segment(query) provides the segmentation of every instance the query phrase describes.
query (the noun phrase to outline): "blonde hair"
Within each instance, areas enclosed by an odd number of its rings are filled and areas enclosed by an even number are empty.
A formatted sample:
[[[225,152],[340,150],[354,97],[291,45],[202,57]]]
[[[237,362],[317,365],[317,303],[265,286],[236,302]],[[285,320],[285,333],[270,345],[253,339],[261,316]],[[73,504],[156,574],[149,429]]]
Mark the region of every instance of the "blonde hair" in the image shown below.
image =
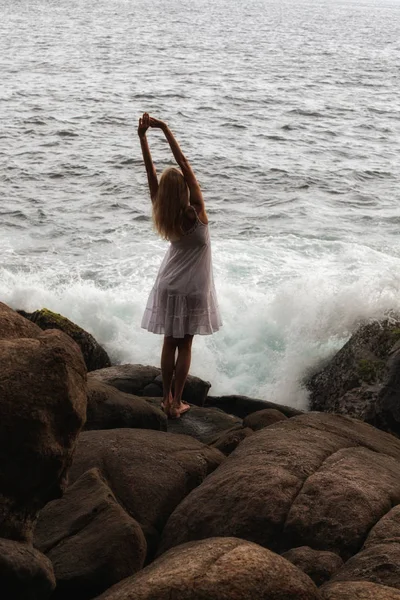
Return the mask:
[[[189,203],[189,191],[185,180],[182,174],[178,169],[172,167],[165,170],[160,179],[157,195],[153,203],[153,219],[155,227],[161,237],[168,240],[182,236],[182,220],[184,212]]]

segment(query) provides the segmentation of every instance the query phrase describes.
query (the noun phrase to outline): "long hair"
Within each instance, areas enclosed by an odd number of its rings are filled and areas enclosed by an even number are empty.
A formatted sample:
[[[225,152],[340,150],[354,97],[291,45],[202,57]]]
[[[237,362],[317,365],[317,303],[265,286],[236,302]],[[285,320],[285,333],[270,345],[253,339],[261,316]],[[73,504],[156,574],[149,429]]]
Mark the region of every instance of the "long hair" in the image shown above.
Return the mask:
[[[189,191],[185,180],[182,174],[178,169],[172,167],[165,170],[160,179],[157,195],[153,203],[153,219],[155,227],[161,237],[168,240],[182,236],[182,220],[184,212],[189,203]]]

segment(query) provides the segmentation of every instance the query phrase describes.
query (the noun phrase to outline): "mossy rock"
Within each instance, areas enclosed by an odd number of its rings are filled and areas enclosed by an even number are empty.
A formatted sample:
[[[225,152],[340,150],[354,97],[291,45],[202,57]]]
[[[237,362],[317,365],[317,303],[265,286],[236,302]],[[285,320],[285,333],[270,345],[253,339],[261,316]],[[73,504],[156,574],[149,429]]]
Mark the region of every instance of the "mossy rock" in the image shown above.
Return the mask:
[[[382,360],[360,359],[358,363],[358,374],[361,380],[366,383],[372,384],[380,380],[384,372],[385,368],[385,362]]]
[[[62,331],[71,337],[80,347],[86,364],[87,370],[91,371],[111,366],[111,362],[107,352],[98,343],[92,335],[65,317],[48,309],[44,308],[29,314],[22,310],[17,312],[37,325],[43,330],[50,329],[57,329]]]

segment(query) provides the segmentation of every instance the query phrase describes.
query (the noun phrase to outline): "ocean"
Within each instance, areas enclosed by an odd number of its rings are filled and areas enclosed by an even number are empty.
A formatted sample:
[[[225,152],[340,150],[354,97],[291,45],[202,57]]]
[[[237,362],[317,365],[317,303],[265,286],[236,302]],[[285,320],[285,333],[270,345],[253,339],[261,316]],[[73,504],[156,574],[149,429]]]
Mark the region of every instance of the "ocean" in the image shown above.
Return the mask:
[[[145,174],[136,130],[138,117],[145,111],[168,122],[193,166],[202,187],[209,216],[216,286],[224,327],[213,336],[197,336],[194,342],[191,373],[212,382],[211,394],[243,394],[306,409],[305,376],[339,349],[361,322],[400,310],[400,0],[301,0],[295,3],[275,0],[181,0],[0,0],[0,300],[15,308],[31,311],[44,307],[59,312],[91,332],[108,351],[113,361],[159,365],[162,338],[139,328],[146,301],[167,246],[154,232]],[[153,158],[159,173],[174,162],[160,131],[148,133]]]

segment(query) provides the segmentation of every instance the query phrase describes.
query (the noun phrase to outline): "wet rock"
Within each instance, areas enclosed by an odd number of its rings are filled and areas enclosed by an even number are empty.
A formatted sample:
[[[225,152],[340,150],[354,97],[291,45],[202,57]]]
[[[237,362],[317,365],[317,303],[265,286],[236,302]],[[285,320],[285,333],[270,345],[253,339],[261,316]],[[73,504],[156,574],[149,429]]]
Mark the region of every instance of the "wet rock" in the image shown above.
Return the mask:
[[[62,331],[71,337],[78,345],[82,352],[88,372],[91,371],[111,366],[111,362],[106,351],[98,343],[92,335],[65,317],[45,308],[31,313],[27,313],[23,311],[18,312],[43,330],[52,329],[57,329]]]
[[[0,340],[0,536],[21,541],[32,540],[32,527],[37,513],[46,503],[60,495],[65,487],[67,472],[71,462],[77,436],[86,418],[86,370],[81,353],[75,342],[61,331],[41,332],[36,338],[12,339]]]
[[[102,595],[98,600],[168,600],[175,597],[184,600],[253,600],[257,599],[280,600],[321,600],[318,591],[312,580],[283,558],[257,545],[239,539],[229,538],[214,538],[177,547],[165,554],[141,572],[115,586]]]
[[[208,443],[211,439],[234,426],[238,427],[242,427],[242,420],[217,409],[199,407],[193,404],[190,410],[182,415],[180,419],[168,419],[168,423],[167,427],[169,432],[180,434],[189,435],[204,443]],[[146,400],[153,406],[160,407],[160,400],[148,398]]]
[[[318,587],[320,586],[331,578],[333,574],[339,570],[343,565],[343,561],[338,555],[331,552],[323,551],[317,551],[307,546],[294,548],[281,555],[287,560],[293,564],[310,577]]]
[[[98,468],[115,496],[128,514],[140,524],[146,537],[150,555],[154,552],[160,534],[169,516],[186,495],[202,482],[225,458],[219,451],[204,445],[191,437],[158,431],[141,429],[115,429],[111,430],[83,432],[79,437],[70,477],[71,484],[89,469]]]
[[[56,583],[51,562],[41,553],[28,544],[0,538],[0,587],[1,597],[5,600],[45,600],[49,598],[55,588]]]
[[[243,426],[251,428],[254,432],[264,428],[277,422],[282,421],[288,418],[281,411],[274,409],[266,409],[254,412],[247,416],[244,420]]]
[[[291,417],[303,414],[301,411],[291,407],[270,402],[259,399],[255,399],[239,395],[230,395],[220,397],[208,396],[206,402],[206,406],[209,406],[219,408],[230,414],[235,415],[243,419],[252,413],[267,409],[271,409],[278,410],[286,416],[290,418]]]
[[[246,428],[240,427],[241,428],[235,427],[219,434],[210,440],[208,441],[209,445],[219,450],[224,454],[227,455],[231,454],[242,441],[248,437],[253,434],[253,430],[247,427]]]
[[[279,552],[306,545],[322,551],[332,551],[346,557],[357,551],[371,528],[391,508],[391,502],[400,502],[400,441],[390,435],[354,419],[320,413],[310,413],[279,422],[254,434],[242,442],[224,462],[181,502],[170,517],[163,533],[159,554],[172,547],[189,541],[217,536],[233,536],[249,540]]]
[[[72,598],[82,600],[94,597],[121,580],[139,571],[143,566],[147,550],[145,538],[139,524],[125,512],[116,500],[109,487],[96,468],[83,474],[75,483],[68,488],[62,499],[51,502],[41,511],[35,531],[35,545],[52,561],[57,581],[57,598]]]
[[[96,429],[133,428],[139,428],[154,429],[167,431],[167,418],[160,408],[159,403],[153,406],[143,398],[134,395],[121,392],[114,387],[103,383],[93,378],[89,378],[88,383],[88,394],[87,417],[85,429],[90,430]]]
[[[90,377],[93,377],[102,382],[115,387],[123,392],[140,396],[153,397],[162,397],[162,386],[161,371],[158,367],[139,365],[126,364],[111,367],[107,369],[101,369],[90,374]],[[189,374],[186,382],[182,397],[187,402],[200,406],[204,404],[209,389],[211,384]]]
[[[400,321],[386,320],[379,322],[373,322],[361,326],[345,345],[321,371],[310,378],[307,384],[311,392],[310,400],[312,409],[349,415],[365,421],[387,431],[400,435],[400,405],[398,401],[400,393]]]
[[[32,338],[38,337],[41,333],[41,329],[10,308],[6,305],[0,302],[0,339]]]
[[[400,591],[389,587],[367,582],[340,582],[336,583],[330,583],[320,589],[322,600],[400,600]]]

